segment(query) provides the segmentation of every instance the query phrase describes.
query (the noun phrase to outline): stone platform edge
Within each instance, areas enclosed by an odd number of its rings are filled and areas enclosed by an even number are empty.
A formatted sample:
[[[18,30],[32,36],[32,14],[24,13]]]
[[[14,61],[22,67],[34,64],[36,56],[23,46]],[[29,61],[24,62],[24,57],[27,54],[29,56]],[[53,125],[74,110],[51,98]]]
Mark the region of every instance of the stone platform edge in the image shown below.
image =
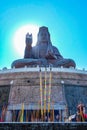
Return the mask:
[[[72,122],[54,122],[56,123],[52,122],[22,122],[24,123],[20,122],[22,123],[18,122],[0,122],[0,130],[87,130],[87,123],[85,122],[77,122],[79,123],[75,122],[70,123]]]

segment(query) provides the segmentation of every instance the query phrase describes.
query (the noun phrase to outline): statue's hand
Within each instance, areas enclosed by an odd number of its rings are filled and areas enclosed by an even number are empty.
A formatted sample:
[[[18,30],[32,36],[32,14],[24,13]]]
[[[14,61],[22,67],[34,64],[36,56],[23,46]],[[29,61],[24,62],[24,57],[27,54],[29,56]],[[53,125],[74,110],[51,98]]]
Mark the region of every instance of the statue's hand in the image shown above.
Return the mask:
[[[32,34],[27,33],[26,36],[26,45],[31,46],[32,44]]]
[[[57,59],[57,56],[50,51],[49,50],[46,56],[47,59]]]

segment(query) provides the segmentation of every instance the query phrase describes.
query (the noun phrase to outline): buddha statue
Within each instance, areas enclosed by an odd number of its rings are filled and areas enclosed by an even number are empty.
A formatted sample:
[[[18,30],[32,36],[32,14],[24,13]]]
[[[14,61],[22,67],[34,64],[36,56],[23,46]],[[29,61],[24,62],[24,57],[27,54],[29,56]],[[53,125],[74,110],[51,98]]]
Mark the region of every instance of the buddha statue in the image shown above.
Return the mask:
[[[22,59],[15,60],[12,64],[12,68],[15,67],[15,68],[19,68],[27,66],[31,66],[31,67],[39,65],[40,66],[47,66],[60,67],[62,66],[66,68],[73,67],[75,68],[76,64],[75,63],[72,59],[67,59],[63,58],[63,57],[60,53],[58,49],[54,46],[53,46],[50,38],[50,34],[47,27],[43,26],[39,28],[39,31],[37,37],[37,41],[36,46],[32,47],[32,34],[27,33],[26,35],[25,42],[26,40],[26,45],[24,54],[24,58]]]

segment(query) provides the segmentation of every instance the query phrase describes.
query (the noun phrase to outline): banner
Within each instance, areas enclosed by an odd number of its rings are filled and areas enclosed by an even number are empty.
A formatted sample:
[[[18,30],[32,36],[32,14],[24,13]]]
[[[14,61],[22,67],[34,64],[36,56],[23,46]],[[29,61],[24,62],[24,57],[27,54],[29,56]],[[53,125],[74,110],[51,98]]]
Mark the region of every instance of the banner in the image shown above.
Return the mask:
[[[42,73],[40,68],[40,99],[41,111],[41,118],[43,118],[43,100],[42,99],[43,95],[42,92],[43,94],[42,83]]]
[[[50,73],[49,82],[48,95],[48,115],[50,111],[50,104],[51,92],[51,82],[52,78],[51,67],[50,69]]]
[[[24,103],[22,103],[22,107],[20,115],[20,122],[23,122],[24,112]]]
[[[47,68],[45,68],[45,81],[44,94],[44,116],[45,118],[46,110],[46,94],[47,88],[46,86],[47,82],[46,84],[47,76]]]

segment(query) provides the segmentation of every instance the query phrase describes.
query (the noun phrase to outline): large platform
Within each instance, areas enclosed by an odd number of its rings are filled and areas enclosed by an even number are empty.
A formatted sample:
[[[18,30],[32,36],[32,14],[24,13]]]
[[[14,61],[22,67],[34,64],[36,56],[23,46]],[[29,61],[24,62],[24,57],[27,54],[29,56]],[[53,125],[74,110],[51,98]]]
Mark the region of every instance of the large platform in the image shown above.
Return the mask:
[[[48,108],[49,86],[50,72],[50,67],[44,68],[45,67],[40,68],[38,67],[30,68],[24,67],[26,68],[14,69],[16,68],[10,69],[8,69],[0,70],[0,85],[1,101],[1,105],[4,101],[8,103],[8,110],[13,111],[13,110],[17,111],[21,110],[22,106],[22,103],[24,103],[24,108],[25,112],[27,109],[28,111],[33,110],[37,111],[41,109],[41,107],[38,103],[41,101],[40,88],[40,70],[41,68],[42,80],[42,90],[43,88],[42,97],[43,101],[42,102],[42,107],[44,110],[44,100],[45,74],[45,70],[46,72],[46,99],[47,97],[46,106],[46,111]],[[61,120],[59,121],[64,121],[65,118],[70,115],[75,113],[77,104],[81,102],[85,104],[86,108],[86,113],[87,111],[87,71],[85,70],[79,70],[72,68],[51,68],[52,79],[51,80],[50,106],[50,110],[58,110],[60,115],[61,115]]]
[[[87,130],[87,123],[42,123],[38,122],[40,123],[0,123],[0,130]]]

